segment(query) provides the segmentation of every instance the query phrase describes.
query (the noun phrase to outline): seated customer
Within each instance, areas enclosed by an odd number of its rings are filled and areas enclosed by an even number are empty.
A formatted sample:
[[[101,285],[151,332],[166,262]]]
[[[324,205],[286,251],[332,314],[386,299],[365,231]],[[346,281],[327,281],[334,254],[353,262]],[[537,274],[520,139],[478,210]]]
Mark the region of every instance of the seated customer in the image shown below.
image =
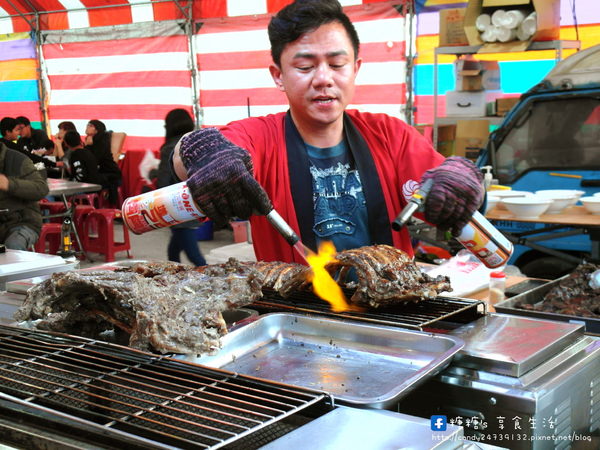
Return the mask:
[[[10,117],[5,117],[0,120],[0,133],[2,137],[0,139],[0,143],[4,144],[8,148],[15,150],[20,149],[16,142],[19,136],[20,126],[14,118]]]
[[[46,132],[40,129],[36,129],[32,128],[30,120],[26,117],[20,116],[15,119],[20,126],[19,137],[17,144],[21,149],[31,153],[32,152],[43,148],[43,143],[48,140],[48,136]]]
[[[99,120],[94,119],[89,121],[86,127],[86,148],[90,149],[98,161],[99,173],[106,178],[107,182],[103,187],[107,188],[109,194],[108,199],[110,204],[116,205],[118,201],[118,188],[121,184],[122,180],[122,175],[119,167],[112,156],[111,147],[111,138],[112,132],[107,131],[105,124]]]
[[[27,250],[38,240],[42,225],[42,216],[38,202],[48,194],[49,189],[46,181],[39,171],[35,169],[31,160],[21,153],[8,148],[0,142],[0,242],[10,249],[19,250]]]
[[[31,159],[34,164],[40,163],[44,165],[37,168],[52,168],[56,166],[55,163],[33,153],[29,149],[18,143],[22,140],[15,141],[20,134],[26,127],[13,118],[5,117],[0,122],[0,131],[3,137],[0,141],[9,148],[18,151]]]
[[[64,135],[63,142],[65,149],[70,150],[69,165],[70,178],[76,181],[88,183],[104,185],[107,180],[100,175],[98,168],[98,164],[96,159],[89,148],[83,146],[80,135],[75,131],[70,130]]]
[[[58,130],[57,134],[53,136],[54,141],[55,145],[54,155],[57,159],[57,161],[62,160],[68,160],[68,155],[66,155],[62,144],[64,136],[66,132],[72,130],[77,131],[76,127],[73,122],[69,121],[63,121],[58,124]]]

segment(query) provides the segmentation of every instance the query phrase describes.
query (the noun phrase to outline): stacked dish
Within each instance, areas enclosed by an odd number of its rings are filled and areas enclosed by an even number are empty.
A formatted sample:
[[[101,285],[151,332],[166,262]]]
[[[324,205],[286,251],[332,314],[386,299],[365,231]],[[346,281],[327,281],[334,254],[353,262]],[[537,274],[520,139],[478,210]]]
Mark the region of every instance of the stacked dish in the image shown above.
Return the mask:
[[[592,196],[583,197],[580,199],[584,207],[591,213],[596,215],[600,215],[600,195],[594,194],[596,195]]]
[[[536,196],[547,199],[552,200],[552,203],[546,212],[548,214],[557,214],[561,212],[566,208],[575,204],[583,194],[583,191],[567,190],[539,190],[535,192]]]
[[[507,198],[503,199],[501,203],[513,214],[519,218],[530,219],[536,218],[545,213],[550,207],[553,202],[553,200],[535,195],[532,194],[527,196]]]
[[[532,193],[527,191],[507,190],[496,190],[494,191],[489,191],[488,195],[492,197],[498,198],[499,200],[496,205],[497,209],[504,209],[504,199],[524,197],[532,195]],[[488,208],[489,211],[492,208]],[[489,202],[489,196],[488,199]]]

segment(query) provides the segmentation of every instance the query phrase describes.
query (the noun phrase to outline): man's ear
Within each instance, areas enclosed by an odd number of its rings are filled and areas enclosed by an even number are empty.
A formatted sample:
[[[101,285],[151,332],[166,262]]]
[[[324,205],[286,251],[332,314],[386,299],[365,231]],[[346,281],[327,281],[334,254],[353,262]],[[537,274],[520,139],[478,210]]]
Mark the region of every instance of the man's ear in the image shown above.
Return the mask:
[[[272,63],[269,67],[269,69],[270,73],[274,81],[277,88],[281,91],[285,91],[285,88],[283,84],[282,78],[282,74],[280,69],[277,65],[273,64]]]

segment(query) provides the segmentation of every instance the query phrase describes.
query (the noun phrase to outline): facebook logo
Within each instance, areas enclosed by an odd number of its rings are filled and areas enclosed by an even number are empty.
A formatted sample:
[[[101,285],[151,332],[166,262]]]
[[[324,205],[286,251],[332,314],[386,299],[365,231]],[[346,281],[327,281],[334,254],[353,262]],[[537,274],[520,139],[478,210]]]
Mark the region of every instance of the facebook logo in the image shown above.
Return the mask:
[[[447,417],[444,415],[435,415],[431,416],[431,430],[434,431],[446,431],[447,427]]]

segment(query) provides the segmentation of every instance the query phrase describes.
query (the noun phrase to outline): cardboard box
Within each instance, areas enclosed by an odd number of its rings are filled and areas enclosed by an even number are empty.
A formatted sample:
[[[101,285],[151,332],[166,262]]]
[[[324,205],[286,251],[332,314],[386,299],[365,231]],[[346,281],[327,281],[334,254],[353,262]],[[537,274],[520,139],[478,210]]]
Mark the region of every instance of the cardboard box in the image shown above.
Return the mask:
[[[521,97],[508,97],[496,99],[495,103],[496,107],[496,116],[505,116],[519,101]]]
[[[437,144],[436,148],[438,152],[447,157],[454,155],[454,144],[456,137],[456,125],[440,125],[438,127]]]
[[[439,16],[440,21],[439,30],[439,46],[453,46],[468,45],[468,40],[465,32],[464,23],[466,8],[440,9]]]
[[[486,104],[493,101],[503,96],[501,91],[448,91],[446,94],[446,116],[486,116]]]
[[[481,61],[471,58],[460,58],[455,61],[456,91],[498,90],[501,88],[500,77],[500,69],[497,61]]]
[[[458,156],[462,156],[473,160],[477,159],[480,153],[485,147],[487,143],[489,135],[489,130],[490,122],[487,120],[458,120],[456,127],[456,136],[454,146],[454,155]]]
[[[546,41],[559,39],[560,25],[560,0],[470,0],[467,6],[467,10],[465,14],[465,31],[469,44],[473,46],[482,46],[477,53],[498,53],[516,51],[523,51],[527,49],[531,41]],[[483,12],[490,13],[501,7],[510,7],[510,9],[515,9],[522,8],[537,12],[537,30],[530,40],[526,41],[521,41],[517,40],[504,43],[486,43],[480,38],[480,34],[475,25],[477,17]]]
[[[487,104],[486,109],[487,116],[504,116],[511,110],[513,106],[519,102],[519,97],[506,97],[504,98],[499,98],[494,101]]]

